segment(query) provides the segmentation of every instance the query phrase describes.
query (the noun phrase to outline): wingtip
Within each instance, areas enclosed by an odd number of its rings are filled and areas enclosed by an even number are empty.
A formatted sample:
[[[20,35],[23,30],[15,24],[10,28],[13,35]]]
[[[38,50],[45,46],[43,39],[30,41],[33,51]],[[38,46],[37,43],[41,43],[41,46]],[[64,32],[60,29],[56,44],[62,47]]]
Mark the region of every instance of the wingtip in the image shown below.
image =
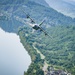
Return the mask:
[[[53,38],[53,37],[49,35],[48,35],[52,40]]]

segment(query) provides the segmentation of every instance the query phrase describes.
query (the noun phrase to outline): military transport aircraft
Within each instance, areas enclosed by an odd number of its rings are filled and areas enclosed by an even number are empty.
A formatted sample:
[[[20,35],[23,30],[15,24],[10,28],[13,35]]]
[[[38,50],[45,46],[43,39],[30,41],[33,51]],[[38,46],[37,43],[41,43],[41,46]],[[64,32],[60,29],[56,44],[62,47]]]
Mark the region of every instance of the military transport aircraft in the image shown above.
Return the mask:
[[[35,24],[37,23],[29,16],[31,15],[28,15],[23,11],[26,15],[26,18],[29,19],[30,19],[31,23],[28,22],[28,24],[32,26],[33,29],[43,31],[41,32],[45,32],[43,33],[51,38],[53,38],[40,26],[44,23],[45,19],[39,24]]]

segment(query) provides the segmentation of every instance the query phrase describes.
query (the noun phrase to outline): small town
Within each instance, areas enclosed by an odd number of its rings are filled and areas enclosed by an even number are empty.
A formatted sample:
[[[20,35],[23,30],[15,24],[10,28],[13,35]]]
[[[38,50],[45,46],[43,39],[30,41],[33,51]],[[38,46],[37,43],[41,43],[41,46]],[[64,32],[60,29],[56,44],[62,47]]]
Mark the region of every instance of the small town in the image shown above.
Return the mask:
[[[66,72],[68,71],[59,70],[55,70],[54,67],[50,66],[52,67],[49,67],[48,71],[44,71],[47,73],[44,75],[71,75],[71,73]]]

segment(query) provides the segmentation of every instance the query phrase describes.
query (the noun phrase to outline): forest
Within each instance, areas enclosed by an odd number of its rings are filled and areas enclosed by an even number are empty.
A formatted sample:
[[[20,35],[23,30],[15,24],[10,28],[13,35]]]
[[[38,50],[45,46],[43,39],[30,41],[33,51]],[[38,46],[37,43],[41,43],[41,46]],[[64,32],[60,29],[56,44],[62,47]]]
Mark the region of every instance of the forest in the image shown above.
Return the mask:
[[[74,60],[75,54],[75,19],[72,18],[64,15],[49,7],[45,7],[44,5],[41,5],[30,0],[26,1],[27,0],[16,0],[16,2],[12,0],[5,0],[0,3],[1,7],[0,8],[0,15],[2,12],[3,16],[0,16],[0,27],[6,31],[9,32],[14,32],[20,36],[21,41],[23,45],[26,49],[31,57],[32,61],[31,65],[29,67],[28,71],[23,73],[25,74],[23,75],[44,75],[42,68],[44,65],[44,61],[46,61],[48,65],[52,65],[53,66],[57,69],[61,69],[65,70],[66,69],[67,71],[72,73],[72,75],[75,75],[75,58]],[[32,27],[26,24],[25,22],[26,16],[24,12],[22,11],[24,11],[32,17],[35,21],[35,22],[39,24],[41,20],[42,21],[46,16],[46,20],[42,26],[42,27],[52,38],[52,39],[49,37],[44,35],[44,33],[39,31],[34,31],[34,34]],[[41,59],[41,57],[39,53],[34,49],[33,44],[36,43],[35,46],[45,57],[45,59]],[[18,18],[18,19],[15,18],[19,17]],[[7,20],[4,19],[8,18],[7,19]],[[24,23],[22,22],[25,21]]]
[[[69,25],[71,26],[58,26],[52,27],[47,29],[50,36],[52,36],[52,40],[50,37],[44,35],[44,33],[40,32],[38,33],[36,30],[33,34],[32,31],[31,27],[29,31],[28,32],[27,27],[21,28],[19,28],[23,30],[19,32],[19,34],[21,38],[21,42],[22,42],[24,46],[26,45],[25,49],[28,45],[29,46],[27,50],[29,49],[29,52],[32,57],[33,54],[32,60],[34,57],[37,57],[33,60],[34,64],[36,63],[40,63],[40,62],[44,63],[42,61],[46,60],[46,61],[48,64],[53,66],[57,69],[61,69],[65,70],[65,69],[69,72],[70,72],[74,75],[75,73],[75,58],[74,60],[75,52],[75,37],[74,39],[75,35],[75,26],[73,25]],[[34,52],[37,51],[33,48],[34,49],[30,49],[34,46],[31,45],[35,42],[36,42],[36,47],[45,57],[46,58],[43,60],[40,59],[40,55],[35,53],[37,53],[38,52]],[[25,43],[29,42],[28,43],[28,44]],[[35,68],[34,66],[33,68]],[[35,56],[34,55],[35,54]]]

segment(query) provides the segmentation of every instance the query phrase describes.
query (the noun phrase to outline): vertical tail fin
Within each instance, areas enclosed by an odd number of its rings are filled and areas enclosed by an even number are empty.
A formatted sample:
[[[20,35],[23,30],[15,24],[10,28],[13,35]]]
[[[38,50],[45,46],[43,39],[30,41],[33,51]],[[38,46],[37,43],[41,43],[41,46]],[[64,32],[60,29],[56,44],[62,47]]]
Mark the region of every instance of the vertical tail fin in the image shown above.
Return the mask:
[[[40,26],[43,24],[46,19],[46,16],[39,25]]]

